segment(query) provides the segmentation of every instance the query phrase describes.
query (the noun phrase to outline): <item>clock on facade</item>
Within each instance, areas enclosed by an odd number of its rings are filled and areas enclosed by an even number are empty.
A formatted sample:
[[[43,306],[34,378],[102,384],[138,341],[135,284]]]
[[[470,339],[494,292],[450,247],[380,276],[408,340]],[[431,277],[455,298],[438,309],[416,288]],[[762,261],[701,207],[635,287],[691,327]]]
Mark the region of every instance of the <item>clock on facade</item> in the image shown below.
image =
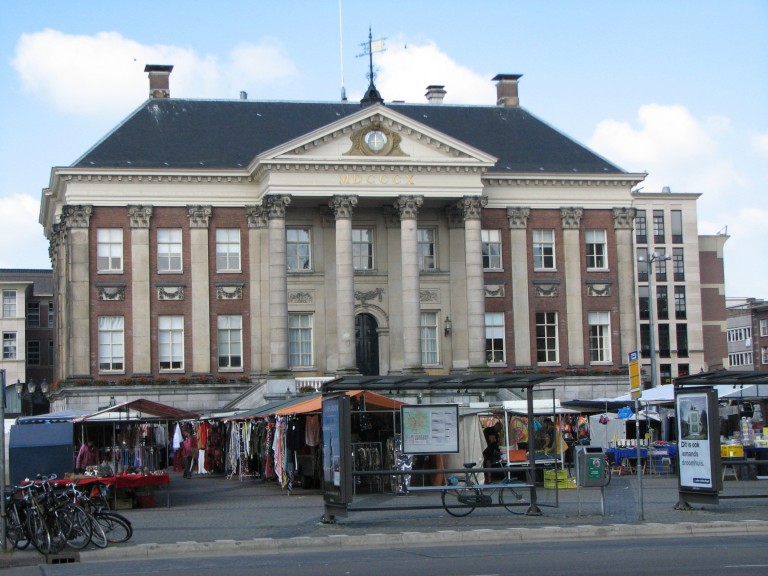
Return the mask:
[[[367,147],[372,151],[378,153],[387,145],[388,139],[387,135],[380,130],[373,129],[367,132],[364,137],[364,141]]]

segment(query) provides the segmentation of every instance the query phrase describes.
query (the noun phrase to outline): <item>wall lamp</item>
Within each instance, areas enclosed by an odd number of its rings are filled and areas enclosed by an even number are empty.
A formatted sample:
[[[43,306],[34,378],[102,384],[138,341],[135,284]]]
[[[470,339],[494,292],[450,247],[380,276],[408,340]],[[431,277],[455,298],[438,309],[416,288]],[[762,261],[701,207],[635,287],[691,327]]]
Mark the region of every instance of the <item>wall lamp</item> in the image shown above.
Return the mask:
[[[444,332],[445,336],[450,336],[452,331],[452,324],[450,319],[447,315],[446,318],[444,322]]]

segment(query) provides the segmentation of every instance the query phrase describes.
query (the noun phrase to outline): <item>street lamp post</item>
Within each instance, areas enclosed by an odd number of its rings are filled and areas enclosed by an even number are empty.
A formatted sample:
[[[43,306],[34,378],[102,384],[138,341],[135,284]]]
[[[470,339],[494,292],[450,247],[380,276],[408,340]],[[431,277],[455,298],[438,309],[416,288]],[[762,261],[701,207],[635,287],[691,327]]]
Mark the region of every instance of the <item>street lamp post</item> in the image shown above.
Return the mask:
[[[653,252],[648,258],[641,256],[637,259],[641,262],[647,262],[648,283],[649,297],[649,337],[651,370],[651,388],[657,387],[657,359],[655,342],[654,313],[654,301],[656,297],[654,286],[654,269],[653,264],[659,261],[667,261],[671,260],[671,255],[663,253]]]

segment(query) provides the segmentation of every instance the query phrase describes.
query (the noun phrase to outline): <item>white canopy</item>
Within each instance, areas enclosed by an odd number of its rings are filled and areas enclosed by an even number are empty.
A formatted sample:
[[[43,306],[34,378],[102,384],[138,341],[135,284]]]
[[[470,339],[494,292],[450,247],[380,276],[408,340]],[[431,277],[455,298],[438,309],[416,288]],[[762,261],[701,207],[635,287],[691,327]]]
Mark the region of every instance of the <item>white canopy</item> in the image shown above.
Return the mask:
[[[559,399],[544,399],[533,399],[533,411],[534,415],[560,414],[565,414],[578,413],[578,411],[561,406]],[[504,400],[502,404],[503,409],[508,412],[512,412],[527,415],[528,411],[527,400]]]

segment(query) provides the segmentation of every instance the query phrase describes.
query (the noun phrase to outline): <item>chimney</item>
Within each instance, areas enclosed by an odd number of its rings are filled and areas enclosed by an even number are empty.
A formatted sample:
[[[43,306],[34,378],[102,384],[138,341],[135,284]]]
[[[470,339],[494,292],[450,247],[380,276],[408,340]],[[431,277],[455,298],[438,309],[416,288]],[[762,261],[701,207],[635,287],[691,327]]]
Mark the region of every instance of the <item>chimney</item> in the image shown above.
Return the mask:
[[[492,79],[497,82],[497,105],[509,107],[519,107],[518,85],[518,81],[522,76],[522,74],[498,74]]]
[[[240,91],[240,100],[246,100],[248,99],[248,95],[246,91]]]
[[[147,64],[144,71],[148,73],[150,84],[150,98],[170,98],[169,79],[169,75],[173,69],[173,65],[151,65]]]
[[[445,96],[446,92],[443,85],[429,85],[426,90],[425,96],[430,104],[442,104]]]

